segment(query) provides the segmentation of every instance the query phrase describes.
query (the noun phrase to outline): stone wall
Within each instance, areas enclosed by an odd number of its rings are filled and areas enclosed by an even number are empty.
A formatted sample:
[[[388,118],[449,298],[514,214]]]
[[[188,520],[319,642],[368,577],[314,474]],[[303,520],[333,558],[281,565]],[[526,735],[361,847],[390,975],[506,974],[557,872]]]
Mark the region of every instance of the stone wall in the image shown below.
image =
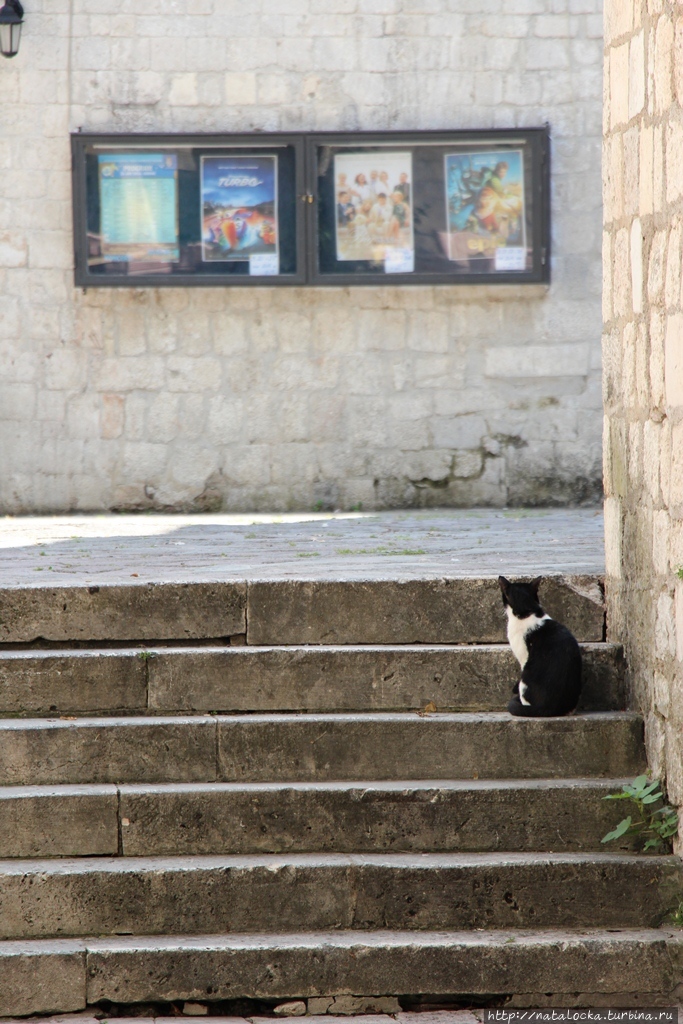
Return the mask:
[[[20,54],[0,64],[0,181],[0,509],[5,512],[117,508],[274,509],[320,507],[586,502],[600,499],[600,144],[601,0],[280,0],[192,0],[192,4],[154,0],[29,0]],[[549,121],[553,138],[553,281],[551,286],[410,288],[77,290],[73,289],[69,130],[346,130],[538,126]]]
[[[604,365],[607,583],[610,638],[625,641],[635,702],[646,714],[646,735],[650,764],[657,775],[666,775],[672,800],[683,805],[683,582],[676,572],[683,564],[683,308],[681,294],[681,249],[683,218],[683,5],[662,0],[606,0],[605,22],[604,257]]]

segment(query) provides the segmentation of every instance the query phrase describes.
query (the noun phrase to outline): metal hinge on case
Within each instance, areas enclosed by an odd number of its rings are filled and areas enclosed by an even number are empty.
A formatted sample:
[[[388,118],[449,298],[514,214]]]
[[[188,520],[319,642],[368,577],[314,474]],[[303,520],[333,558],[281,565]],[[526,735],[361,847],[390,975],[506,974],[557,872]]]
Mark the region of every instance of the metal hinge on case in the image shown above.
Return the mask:
[[[547,252],[546,248],[542,246],[541,253],[541,264],[544,265],[546,264]]]
[[[314,196],[310,193],[305,193],[300,196],[301,201],[307,203],[312,204],[314,201]]]

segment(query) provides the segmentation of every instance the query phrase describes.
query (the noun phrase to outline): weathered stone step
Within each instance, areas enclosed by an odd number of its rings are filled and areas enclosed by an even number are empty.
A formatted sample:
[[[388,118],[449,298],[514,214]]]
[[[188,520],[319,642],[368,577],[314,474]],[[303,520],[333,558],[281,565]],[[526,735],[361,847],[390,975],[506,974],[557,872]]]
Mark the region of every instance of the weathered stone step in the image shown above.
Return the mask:
[[[247,582],[209,583],[150,583],[44,587],[12,587],[0,589],[0,643],[33,642],[37,640],[64,641],[196,639],[207,637],[226,637],[246,633]]]
[[[103,1000],[119,1003],[189,1000],[214,1001],[248,997],[274,999],[348,994],[437,995],[502,995],[530,993],[529,1007],[539,1005],[532,997],[538,993],[575,994],[579,983],[583,991],[608,994],[634,990],[663,994],[671,1005],[683,971],[683,930],[653,929],[614,931],[588,929],[580,931],[376,932],[334,932],[299,934],[174,937],[124,937],[86,940],[12,941],[0,943],[0,1011],[3,1015],[76,1010]]]
[[[121,828],[123,854],[131,856],[189,854],[307,852],[369,852],[380,850],[395,852],[478,851],[605,851],[600,839],[622,818],[614,803],[602,799],[607,793],[619,791],[625,780],[497,780],[414,782],[358,782],[279,784],[183,784],[172,786],[125,786],[120,788],[120,816],[128,823]]]
[[[354,580],[298,580],[250,582],[248,592],[247,637],[250,644],[419,643],[493,643],[505,641],[505,622],[497,577],[470,579],[358,581]],[[546,577],[540,591],[541,601],[550,615],[565,623],[580,641],[601,641],[604,637],[604,609],[602,589],[596,577]]]
[[[620,820],[619,808],[601,798],[620,789],[626,779],[559,779],[545,780],[346,782],[261,784],[209,783],[117,786],[112,785],[0,787],[0,858],[115,855],[119,852],[126,856],[324,852],[544,851],[573,852],[604,849],[599,840]],[[625,839],[617,849],[632,849]]]
[[[607,712],[557,719],[514,719],[506,713],[424,714],[308,715],[304,716],[262,715],[224,717],[219,728],[219,751],[222,778],[249,781],[334,779],[467,778],[531,778],[591,776],[608,777],[631,775],[636,767],[643,767],[642,726],[639,716],[628,712]]]
[[[119,820],[117,787],[111,785],[96,785],[0,786],[0,858],[19,857],[48,857],[113,855],[118,852]]]
[[[657,927],[683,886],[680,860],[675,857],[648,857],[619,854],[332,854],[154,858],[80,858],[73,860],[8,860],[0,862],[0,888],[2,892],[1,939],[127,934],[177,935],[203,933],[391,929],[437,930],[577,927]]]
[[[84,650],[0,650],[0,714],[31,714],[142,711],[316,711],[392,710],[423,707],[430,701],[443,710],[502,710],[508,701],[511,683],[518,678],[519,667],[508,645],[482,645],[328,646],[230,647],[175,647]],[[583,710],[620,710],[625,704],[622,648],[611,643],[582,644],[584,671]]]
[[[644,767],[643,726],[640,716],[631,712],[606,712],[552,719],[520,719],[504,713],[454,714],[385,713],[322,715],[260,715],[47,719],[0,719],[0,786],[56,784],[245,781],[297,781],[468,778],[620,777],[633,775]]]
[[[505,621],[496,577],[461,578],[361,580],[355,579],[268,580],[217,582],[44,587],[14,587],[0,589],[0,643],[51,641],[143,640],[218,638],[245,634],[248,644],[312,644],[497,643],[505,640]],[[600,579],[592,576],[551,576],[541,585],[541,599],[549,614],[564,622],[582,642],[602,641],[604,634],[604,608]]]

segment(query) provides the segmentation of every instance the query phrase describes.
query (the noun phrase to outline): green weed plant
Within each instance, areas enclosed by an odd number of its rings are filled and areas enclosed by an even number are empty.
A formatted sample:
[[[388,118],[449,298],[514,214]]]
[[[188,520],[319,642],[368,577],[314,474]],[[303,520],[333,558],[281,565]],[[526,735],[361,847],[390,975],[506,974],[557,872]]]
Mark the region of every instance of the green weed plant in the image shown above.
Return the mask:
[[[665,802],[665,796],[659,780],[650,780],[647,775],[640,775],[633,782],[624,785],[621,792],[607,795],[602,799],[628,801],[632,807],[632,812],[619,823],[614,830],[603,837],[602,843],[612,842],[626,836],[635,836],[643,842],[642,852],[670,852],[672,845],[672,840],[678,833],[678,818],[677,811]]]

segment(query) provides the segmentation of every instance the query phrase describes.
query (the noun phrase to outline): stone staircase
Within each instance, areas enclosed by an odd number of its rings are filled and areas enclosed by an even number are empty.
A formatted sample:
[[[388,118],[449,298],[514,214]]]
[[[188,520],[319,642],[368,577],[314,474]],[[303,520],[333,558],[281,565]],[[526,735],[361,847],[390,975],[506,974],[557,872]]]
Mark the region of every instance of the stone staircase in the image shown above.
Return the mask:
[[[195,1000],[224,1008],[231,1000],[363,996],[507,1003],[520,1006],[670,1002],[683,980],[683,932],[661,925],[682,887],[678,858],[636,855],[628,845],[606,849],[599,841],[621,816],[619,806],[600,799],[645,768],[641,718],[626,710],[621,651],[604,641],[604,611],[596,578],[552,577],[541,588],[543,604],[574,631],[583,644],[586,681],[581,713],[565,719],[523,720],[501,712],[518,669],[504,639],[504,618],[496,579],[314,580],[4,589],[0,598],[0,1014],[17,1015],[105,1006]]]

